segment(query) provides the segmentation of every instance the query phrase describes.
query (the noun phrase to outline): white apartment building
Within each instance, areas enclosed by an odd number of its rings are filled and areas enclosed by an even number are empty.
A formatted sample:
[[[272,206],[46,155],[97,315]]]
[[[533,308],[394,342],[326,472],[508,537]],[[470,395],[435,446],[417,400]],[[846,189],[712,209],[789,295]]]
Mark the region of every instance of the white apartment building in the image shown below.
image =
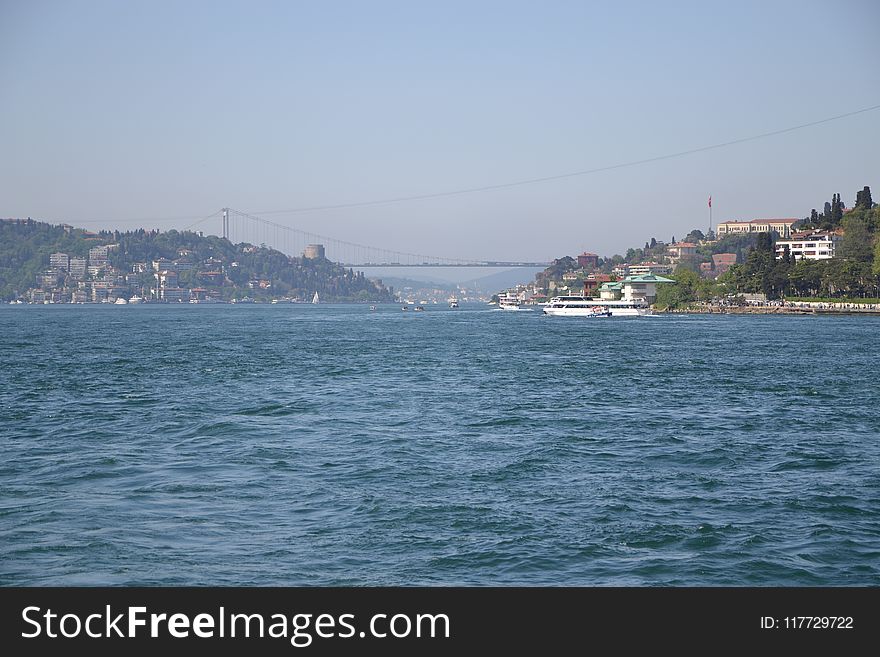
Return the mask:
[[[811,231],[802,233],[794,233],[787,239],[780,239],[775,243],[776,258],[781,259],[784,255],[786,248],[799,260],[804,258],[812,260],[823,260],[833,258],[835,254],[835,249],[841,238],[837,235],[828,231]]]

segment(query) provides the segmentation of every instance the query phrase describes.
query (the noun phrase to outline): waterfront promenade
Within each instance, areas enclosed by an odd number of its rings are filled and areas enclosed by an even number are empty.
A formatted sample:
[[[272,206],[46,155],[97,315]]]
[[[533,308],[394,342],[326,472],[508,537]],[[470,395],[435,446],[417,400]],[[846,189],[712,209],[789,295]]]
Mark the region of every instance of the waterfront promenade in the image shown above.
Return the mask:
[[[698,304],[685,308],[656,310],[661,313],[739,314],[829,314],[880,315],[880,304],[870,303],[832,302],[792,301],[770,301],[761,303],[751,303],[744,305],[731,305],[707,303]]]

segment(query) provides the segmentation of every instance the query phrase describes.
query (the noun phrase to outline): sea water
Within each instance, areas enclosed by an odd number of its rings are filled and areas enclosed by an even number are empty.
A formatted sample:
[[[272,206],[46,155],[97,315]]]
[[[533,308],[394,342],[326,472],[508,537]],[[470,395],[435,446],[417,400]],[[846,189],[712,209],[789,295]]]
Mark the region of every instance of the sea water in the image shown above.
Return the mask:
[[[134,306],[3,306],[0,315],[0,584],[30,585],[880,585],[880,319],[872,317],[688,316],[594,319],[545,317],[539,312],[507,313],[476,305],[403,313],[398,306],[268,305],[146,305]]]

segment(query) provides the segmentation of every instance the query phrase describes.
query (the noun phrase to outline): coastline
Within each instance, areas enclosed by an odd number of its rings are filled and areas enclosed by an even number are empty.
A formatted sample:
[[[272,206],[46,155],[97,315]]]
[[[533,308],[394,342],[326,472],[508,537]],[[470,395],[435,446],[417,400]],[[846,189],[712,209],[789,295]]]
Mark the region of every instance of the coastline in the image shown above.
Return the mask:
[[[782,314],[795,315],[817,315],[821,314],[834,315],[869,315],[880,316],[880,307],[876,304],[863,304],[868,307],[858,307],[862,304],[838,304],[820,303],[815,305],[805,305],[801,306],[789,305],[726,306],[709,305],[703,306],[693,306],[685,308],[677,308],[655,309],[654,312],[658,314],[733,314],[774,315]]]

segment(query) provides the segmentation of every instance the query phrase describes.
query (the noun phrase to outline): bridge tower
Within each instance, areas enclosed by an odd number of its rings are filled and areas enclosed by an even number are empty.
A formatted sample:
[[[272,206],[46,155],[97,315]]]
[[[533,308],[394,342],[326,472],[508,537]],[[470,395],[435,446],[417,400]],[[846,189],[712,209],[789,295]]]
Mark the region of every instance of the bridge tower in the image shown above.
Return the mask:
[[[222,208],[222,237],[225,239],[229,239],[229,208]]]

